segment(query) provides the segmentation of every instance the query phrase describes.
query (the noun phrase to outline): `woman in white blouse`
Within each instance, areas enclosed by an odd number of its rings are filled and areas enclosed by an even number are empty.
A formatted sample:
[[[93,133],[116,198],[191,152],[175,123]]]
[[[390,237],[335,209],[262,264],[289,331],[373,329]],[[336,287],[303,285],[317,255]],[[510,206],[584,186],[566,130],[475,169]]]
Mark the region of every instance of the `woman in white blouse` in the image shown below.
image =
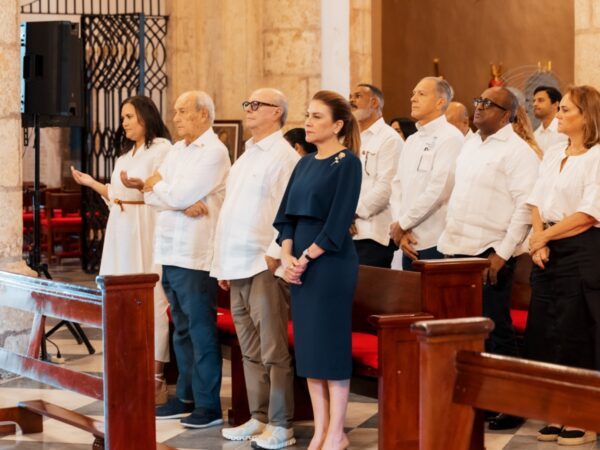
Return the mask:
[[[570,366],[600,370],[600,272],[597,261],[600,250],[600,93],[591,86],[571,87],[561,101],[558,116],[558,130],[569,137],[569,146],[546,152],[540,168],[539,178],[529,200],[532,210],[533,233],[529,245],[534,265],[531,280],[532,296],[527,327],[526,348],[528,356],[534,359]],[[557,440],[560,445],[577,445],[596,440],[596,433],[551,423],[540,430],[537,440],[548,441]]]
[[[142,273],[161,273],[161,268],[153,264],[153,243],[156,215],[155,209],[144,204],[142,191],[130,187],[142,188],[144,180],[157,171],[167,152],[171,149],[170,134],[152,100],[143,96],[135,96],[125,100],[121,106],[121,126],[116,135],[115,146],[122,154],[117,160],[109,183],[105,184],[97,181],[89,175],[71,168],[73,177],[77,183],[91,188],[102,196],[108,205],[110,210],[105,236],[100,271],[101,275],[112,275]],[[154,289],[155,329],[155,354],[156,404],[165,403],[167,399],[167,391],[163,373],[164,363],[169,361],[169,347],[168,338],[169,328],[167,312],[168,302],[159,280]]]

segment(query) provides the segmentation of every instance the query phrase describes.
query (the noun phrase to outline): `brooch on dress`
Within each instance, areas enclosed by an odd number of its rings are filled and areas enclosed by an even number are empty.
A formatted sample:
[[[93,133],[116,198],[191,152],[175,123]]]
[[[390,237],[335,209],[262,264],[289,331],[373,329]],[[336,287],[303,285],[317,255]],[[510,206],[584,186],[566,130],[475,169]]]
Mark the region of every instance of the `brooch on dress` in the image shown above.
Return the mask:
[[[330,166],[332,166],[339,163],[341,160],[342,159],[346,157],[345,153],[341,152],[337,154]]]

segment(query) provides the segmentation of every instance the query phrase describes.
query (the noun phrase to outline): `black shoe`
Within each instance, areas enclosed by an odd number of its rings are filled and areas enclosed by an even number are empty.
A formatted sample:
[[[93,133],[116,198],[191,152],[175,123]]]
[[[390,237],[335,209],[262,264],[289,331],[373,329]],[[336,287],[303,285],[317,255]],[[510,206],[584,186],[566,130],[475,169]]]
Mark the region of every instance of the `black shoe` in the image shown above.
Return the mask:
[[[506,430],[516,428],[523,424],[525,420],[521,417],[514,416],[502,413],[499,414],[499,415],[489,421],[489,430]]]
[[[180,418],[185,417],[194,411],[194,403],[187,403],[183,402],[176,397],[172,398],[165,404],[156,408],[155,414],[157,419],[161,420],[172,419],[176,419]]]
[[[484,420],[487,422],[495,418],[499,415],[499,413],[494,411],[484,410]]]
[[[559,427],[550,425],[546,425],[538,431],[537,439],[538,441],[547,442],[556,441],[561,433],[563,428],[564,427]]]
[[[187,428],[195,428],[197,429],[206,428],[223,424],[222,412],[215,412],[201,407],[194,409],[191,415],[184,418],[180,421],[182,425]]]

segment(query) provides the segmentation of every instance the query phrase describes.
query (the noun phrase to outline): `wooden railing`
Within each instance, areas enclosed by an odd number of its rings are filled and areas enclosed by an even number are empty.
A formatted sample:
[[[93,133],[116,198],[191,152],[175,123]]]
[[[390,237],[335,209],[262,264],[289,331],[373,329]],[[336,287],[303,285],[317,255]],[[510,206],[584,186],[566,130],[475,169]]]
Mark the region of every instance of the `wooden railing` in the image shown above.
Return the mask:
[[[23,355],[0,349],[0,368],[61,389],[71,390],[104,402],[104,423],[42,401],[21,402],[15,407],[0,409],[0,422],[12,421],[19,425],[24,433],[42,432],[42,416],[48,416],[85,430],[95,436],[94,449],[125,450],[135,449],[146,450],[169,447],[156,443],[154,392],[154,339],[153,288],[158,279],[156,274],[97,277],[98,290],[4,272],[0,272],[0,305],[31,312],[34,316],[27,353]],[[39,360],[40,347],[47,317],[76,322],[89,327],[101,328],[104,348],[104,362],[103,377],[98,377]],[[14,427],[3,427],[2,432],[14,431]]]

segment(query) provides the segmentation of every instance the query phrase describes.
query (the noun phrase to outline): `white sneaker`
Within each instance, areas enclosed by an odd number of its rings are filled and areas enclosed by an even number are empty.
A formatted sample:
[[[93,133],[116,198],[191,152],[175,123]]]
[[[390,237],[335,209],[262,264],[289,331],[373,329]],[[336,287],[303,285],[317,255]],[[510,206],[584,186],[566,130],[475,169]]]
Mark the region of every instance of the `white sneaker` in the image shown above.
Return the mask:
[[[222,428],[222,436],[226,439],[236,441],[242,441],[249,440],[256,436],[260,435],[265,429],[267,425],[253,418],[250,419],[250,420],[243,424],[239,426],[231,428]]]
[[[252,438],[252,443],[261,448],[271,450],[280,449],[294,445],[296,441],[293,428],[287,428],[267,425],[263,433],[256,437]]]

